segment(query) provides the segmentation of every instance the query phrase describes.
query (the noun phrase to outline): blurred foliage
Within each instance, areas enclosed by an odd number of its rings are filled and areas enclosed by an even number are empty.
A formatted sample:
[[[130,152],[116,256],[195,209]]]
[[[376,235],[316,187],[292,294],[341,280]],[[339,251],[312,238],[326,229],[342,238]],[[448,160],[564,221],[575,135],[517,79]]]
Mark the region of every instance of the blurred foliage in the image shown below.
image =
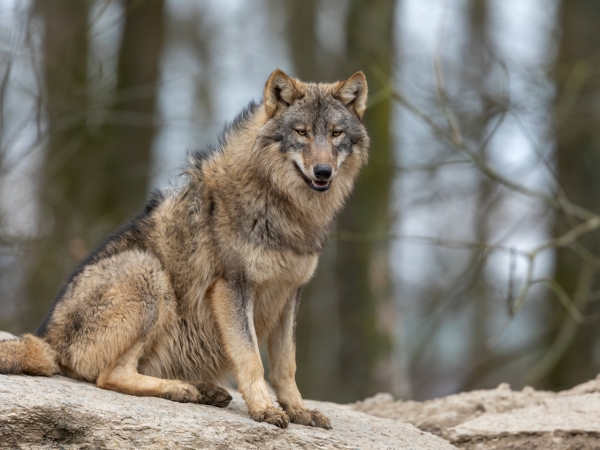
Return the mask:
[[[528,383],[548,389],[563,389],[590,378],[600,371],[600,339],[597,323],[600,282],[600,142],[599,131],[600,47],[595,31],[600,15],[600,5],[594,1],[399,0],[358,1],[266,0],[251,3],[179,0],[68,0],[16,2],[0,1],[0,99],[0,327],[14,333],[34,330],[69,272],[103,237],[138,211],[152,187],[177,174],[189,147],[203,147],[250,98],[258,98],[267,76],[277,66],[306,81],[334,81],[363,69],[369,81],[370,99],[365,119],[372,139],[370,162],[360,177],[352,199],[337,220],[312,283],[307,287],[297,321],[298,382],[305,397],[348,402],[386,390],[402,397],[424,398],[509,381],[517,388]]]

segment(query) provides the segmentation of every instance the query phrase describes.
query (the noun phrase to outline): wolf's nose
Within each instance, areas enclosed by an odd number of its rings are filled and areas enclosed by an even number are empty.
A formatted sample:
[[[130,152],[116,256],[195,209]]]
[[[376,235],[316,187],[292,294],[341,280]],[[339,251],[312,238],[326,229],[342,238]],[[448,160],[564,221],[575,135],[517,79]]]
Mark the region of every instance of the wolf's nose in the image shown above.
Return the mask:
[[[314,174],[318,181],[319,180],[327,180],[331,177],[332,173],[332,169],[330,166],[326,165],[318,164],[320,165],[315,166],[313,170]]]

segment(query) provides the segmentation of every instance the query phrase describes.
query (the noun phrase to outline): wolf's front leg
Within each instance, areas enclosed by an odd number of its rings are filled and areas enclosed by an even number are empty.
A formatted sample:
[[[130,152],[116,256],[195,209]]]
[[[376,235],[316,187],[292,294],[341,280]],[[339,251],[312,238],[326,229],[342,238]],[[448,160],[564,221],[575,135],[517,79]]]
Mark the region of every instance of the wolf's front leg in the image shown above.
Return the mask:
[[[212,306],[221,334],[225,351],[233,363],[239,389],[248,407],[250,415],[256,421],[269,423],[285,429],[288,425],[289,419],[285,412],[276,407],[271,400],[264,378],[264,370],[260,356],[253,318],[253,299],[250,291],[244,281],[240,279],[235,279],[230,281],[219,280],[215,283],[211,299]]]
[[[269,337],[268,344],[271,370],[270,375],[270,380],[276,392],[279,403],[289,416],[291,421],[298,424],[331,429],[330,420],[319,411],[307,409],[303,402],[295,381],[296,366],[295,357],[295,322],[302,289],[300,288],[287,302],[280,319]]]

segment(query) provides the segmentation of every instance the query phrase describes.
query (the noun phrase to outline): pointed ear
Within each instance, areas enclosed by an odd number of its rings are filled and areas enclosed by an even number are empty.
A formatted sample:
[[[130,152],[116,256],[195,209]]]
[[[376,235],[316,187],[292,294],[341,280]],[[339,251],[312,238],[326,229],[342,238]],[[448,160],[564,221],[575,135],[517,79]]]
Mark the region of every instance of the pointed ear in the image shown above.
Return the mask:
[[[362,120],[366,106],[368,92],[368,88],[366,78],[362,71],[358,71],[347,80],[338,83],[337,89],[334,93],[334,96],[339,99],[342,103],[352,111]]]
[[[272,117],[274,115],[278,108],[287,108],[297,100],[302,97],[300,90],[299,82],[285,74],[281,69],[276,69],[270,76],[267,82],[264,92],[264,104],[268,117]]]

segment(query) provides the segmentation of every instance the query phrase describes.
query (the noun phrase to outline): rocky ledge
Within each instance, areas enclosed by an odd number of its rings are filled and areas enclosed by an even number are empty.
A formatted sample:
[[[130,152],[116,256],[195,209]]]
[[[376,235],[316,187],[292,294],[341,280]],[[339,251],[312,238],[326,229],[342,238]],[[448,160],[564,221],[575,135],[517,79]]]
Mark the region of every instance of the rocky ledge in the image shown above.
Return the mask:
[[[62,377],[45,378],[24,376],[0,375],[0,448],[13,449],[49,448],[54,449],[96,449],[101,448],[170,449],[374,449],[448,450],[456,448],[442,439],[408,424],[359,412],[348,406],[322,402],[306,401],[309,408],[318,408],[331,419],[333,431],[291,424],[286,430],[274,426],[255,422],[248,417],[246,406],[239,395],[233,392],[234,398],[228,407],[223,409],[197,404],[181,404],[157,398],[139,398],[100,389],[91,384]]]
[[[506,384],[502,384],[495,389],[471,391],[423,402],[409,401],[396,401],[388,394],[380,394],[353,405],[353,409],[381,417],[411,423],[420,429],[441,436],[460,449],[475,450],[511,450],[516,449],[539,450],[584,450],[600,449],[600,376],[593,380],[560,393],[540,391],[527,387],[520,391],[514,391]]]

